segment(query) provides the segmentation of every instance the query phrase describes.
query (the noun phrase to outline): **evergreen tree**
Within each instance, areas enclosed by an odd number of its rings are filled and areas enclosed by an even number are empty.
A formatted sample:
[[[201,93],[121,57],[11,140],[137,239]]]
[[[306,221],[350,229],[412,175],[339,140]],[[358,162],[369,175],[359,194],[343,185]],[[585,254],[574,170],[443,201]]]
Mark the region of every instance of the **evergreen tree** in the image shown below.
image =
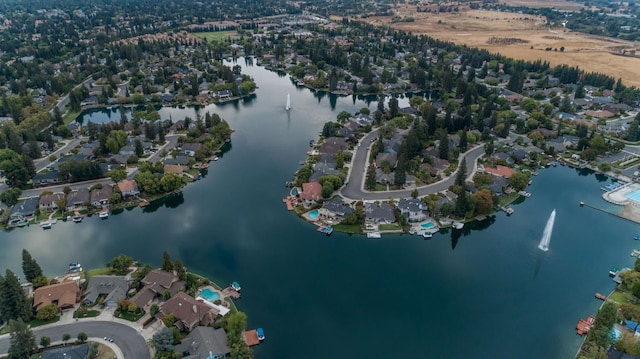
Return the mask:
[[[467,132],[467,128],[465,127],[462,131],[462,132],[460,136],[460,141],[459,145],[460,149],[460,152],[466,152],[468,147]]]
[[[187,272],[186,268],[185,267],[180,259],[176,259],[173,265],[173,268],[178,276],[180,280],[186,280]]]
[[[443,133],[443,135],[440,139],[439,148],[438,146],[439,154],[439,158],[444,159],[448,159],[449,155],[449,141],[448,137],[446,133]]]
[[[376,173],[375,168],[373,164],[370,164],[367,170],[365,185],[366,189],[371,191],[375,189],[376,183]]]
[[[31,319],[32,313],[30,301],[26,296],[17,278],[14,273],[7,269],[4,280],[0,281],[1,286],[0,289],[1,296],[0,297],[0,314],[5,321],[20,318],[27,322]]]
[[[171,260],[170,256],[167,251],[164,251],[163,253],[163,257],[162,270],[170,272],[172,272],[174,268],[173,262]]]
[[[42,270],[38,263],[32,257],[29,252],[25,249],[23,249],[22,254],[22,269],[24,274],[27,281],[33,283],[35,278],[40,277],[44,275]]]
[[[394,117],[398,116],[399,112],[398,101],[395,97],[391,97],[391,98],[389,101],[389,110],[390,118],[394,118]]]
[[[10,345],[8,353],[8,359],[22,359],[29,358],[30,356],[37,348],[34,334],[28,326],[21,318],[17,320],[11,320],[9,324],[11,331],[10,337],[11,335]]]
[[[141,142],[138,138],[134,141],[134,145],[135,151],[136,156],[141,157],[144,155],[144,150]]]
[[[467,195],[466,186],[463,185],[462,191],[461,191],[456,200],[454,212],[459,216],[464,217],[466,213],[468,205],[468,199]]]
[[[455,181],[455,185],[462,186],[465,184],[466,176],[466,159],[464,156],[462,160],[460,163],[456,176]]]

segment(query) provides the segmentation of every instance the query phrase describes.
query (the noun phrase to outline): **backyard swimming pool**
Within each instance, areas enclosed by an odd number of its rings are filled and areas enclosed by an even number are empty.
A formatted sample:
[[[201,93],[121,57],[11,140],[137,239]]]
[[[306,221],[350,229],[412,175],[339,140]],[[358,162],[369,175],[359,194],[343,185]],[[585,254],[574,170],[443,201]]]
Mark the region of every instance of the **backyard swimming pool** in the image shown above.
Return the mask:
[[[200,292],[200,296],[204,297],[207,300],[211,302],[213,302],[219,299],[220,299],[220,294],[217,292],[215,292],[209,288],[205,288]]]
[[[308,218],[312,220],[316,220],[318,217],[319,212],[316,208],[316,210],[310,211],[308,214]]]
[[[432,222],[428,222],[421,224],[421,227],[425,229],[427,229],[435,226],[436,225]]]

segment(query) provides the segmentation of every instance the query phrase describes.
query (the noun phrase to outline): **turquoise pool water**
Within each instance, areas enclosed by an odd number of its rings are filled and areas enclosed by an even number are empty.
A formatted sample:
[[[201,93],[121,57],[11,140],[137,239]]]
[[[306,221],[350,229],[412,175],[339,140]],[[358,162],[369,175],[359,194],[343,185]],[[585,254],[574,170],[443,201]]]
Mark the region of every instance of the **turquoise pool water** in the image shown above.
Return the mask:
[[[219,299],[220,298],[220,294],[217,292],[215,292],[208,288],[205,288],[205,289],[201,291],[200,295],[209,301],[212,302]]]
[[[429,222],[421,224],[421,227],[427,229],[435,226],[436,225],[432,222]]]
[[[637,202],[640,202],[640,189],[638,189],[626,194],[625,193],[625,197]]]
[[[313,220],[317,219],[319,212],[317,209],[308,213],[308,218],[312,220]]]

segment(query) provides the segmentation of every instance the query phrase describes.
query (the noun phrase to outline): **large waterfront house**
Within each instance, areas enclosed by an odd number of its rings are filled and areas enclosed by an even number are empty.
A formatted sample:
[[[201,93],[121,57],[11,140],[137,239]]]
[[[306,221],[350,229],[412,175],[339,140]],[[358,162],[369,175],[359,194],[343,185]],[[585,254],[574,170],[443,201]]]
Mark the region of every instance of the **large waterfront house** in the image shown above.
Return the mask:
[[[85,359],[89,358],[89,344],[87,343],[78,345],[68,346],[45,350],[42,353],[41,359],[62,359],[60,358],[69,359]]]
[[[10,222],[14,221],[29,220],[33,219],[35,216],[35,212],[38,207],[39,200],[38,197],[30,197],[19,202],[14,206],[12,211],[10,215]]]
[[[396,220],[393,207],[388,203],[365,202],[365,224],[388,224],[395,223]]]
[[[116,307],[118,302],[119,301],[126,298],[127,293],[129,289],[129,281],[123,276],[99,275],[91,276],[85,292],[85,297],[83,301],[86,305],[90,305],[95,304],[99,297],[104,297],[103,303],[108,307]]]
[[[104,205],[110,204],[110,198],[113,193],[113,187],[110,185],[105,185],[99,189],[93,189],[91,192],[90,201],[92,206],[98,207]]]
[[[129,180],[125,179],[118,182],[118,187],[121,193],[123,198],[131,197],[132,196],[136,196],[140,194],[137,184],[134,180]]]
[[[161,305],[155,317],[161,320],[168,315],[173,315],[176,320],[175,325],[180,329],[188,332],[201,325],[206,326],[212,324],[220,312],[213,307],[205,303],[194,298],[183,292],[179,292]]]
[[[330,220],[337,223],[342,221],[345,217],[354,212],[354,209],[342,201],[340,197],[335,197],[330,200],[323,203],[323,206],[319,210],[319,215],[321,218]]]
[[[54,211],[58,209],[58,202],[66,197],[61,191],[56,193],[49,193],[42,195],[39,199],[39,207],[41,211]]]
[[[309,205],[314,203],[322,198],[322,186],[317,182],[308,182],[302,184],[302,193],[300,193],[300,198],[302,199]]]
[[[227,344],[227,336],[226,331],[222,328],[214,328],[210,326],[198,326],[189,333],[179,344],[175,346],[174,350],[179,353],[183,353],[183,359],[200,359],[205,358],[218,359],[226,357],[230,353],[230,349]]]
[[[80,290],[76,281],[74,280],[69,280],[61,283],[40,287],[34,291],[33,307],[36,311],[40,308],[47,305],[52,304],[56,305],[58,309],[62,310],[74,307],[80,297]]]
[[[418,222],[426,220],[428,216],[428,210],[427,204],[420,200],[416,199],[401,199],[397,204],[398,209],[400,209],[402,215],[410,222]]]
[[[169,272],[158,269],[154,269],[145,276],[141,282],[144,286],[131,300],[131,302],[136,304],[139,308],[143,308],[149,304],[154,298],[162,296],[166,290],[172,295],[185,289],[185,282],[180,280],[174,273]]]
[[[85,210],[90,202],[90,197],[91,199],[90,193],[88,188],[79,188],[78,190],[74,191],[68,193],[66,199],[66,209],[68,212]]]

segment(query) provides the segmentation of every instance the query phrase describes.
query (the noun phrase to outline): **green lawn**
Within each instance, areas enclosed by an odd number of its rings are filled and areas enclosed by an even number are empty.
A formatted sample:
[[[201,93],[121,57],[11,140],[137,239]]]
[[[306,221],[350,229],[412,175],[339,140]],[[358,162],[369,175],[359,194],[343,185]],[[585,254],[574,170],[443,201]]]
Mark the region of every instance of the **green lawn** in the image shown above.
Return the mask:
[[[84,313],[79,310],[75,312],[74,313],[74,318],[86,318],[97,317],[100,313],[100,311],[96,310],[88,310],[85,312]]]
[[[60,316],[57,316],[53,319],[44,321],[42,320],[36,319],[32,320],[29,324],[31,328],[32,328],[48,324],[54,323],[60,320]]]
[[[499,198],[499,205],[504,205],[510,203],[520,196],[518,195],[520,194],[514,193],[506,195],[505,195]]]
[[[607,298],[610,300],[616,302],[620,304],[629,302],[629,295],[621,291],[617,290],[616,290]]]
[[[96,269],[92,269],[85,272],[85,276],[87,281],[93,276],[98,275],[109,275],[113,274],[111,270],[108,268],[98,268]]]
[[[115,316],[119,318],[127,320],[132,322],[136,322],[137,321],[144,316],[145,312],[143,311],[138,312],[134,313],[126,312],[116,311]]]
[[[228,38],[228,37],[233,38],[238,38],[238,35],[236,31],[218,31],[214,32],[205,32],[193,33],[193,35],[200,38],[205,39],[209,42],[219,42]]]
[[[382,224],[378,226],[379,230],[400,230],[402,229],[399,225],[395,224]]]
[[[68,124],[75,120],[79,115],[80,115],[81,111],[73,111],[69,110],[63,117],[64,124]]]
[[[335,231],[349,233],[361,233],[362,231],[360,225],[358,224],[349,225],[345,224],[337,224],[333,226],[333,227]]]

